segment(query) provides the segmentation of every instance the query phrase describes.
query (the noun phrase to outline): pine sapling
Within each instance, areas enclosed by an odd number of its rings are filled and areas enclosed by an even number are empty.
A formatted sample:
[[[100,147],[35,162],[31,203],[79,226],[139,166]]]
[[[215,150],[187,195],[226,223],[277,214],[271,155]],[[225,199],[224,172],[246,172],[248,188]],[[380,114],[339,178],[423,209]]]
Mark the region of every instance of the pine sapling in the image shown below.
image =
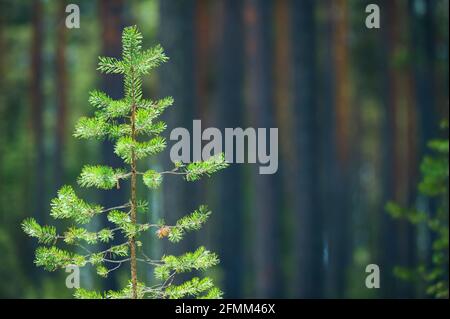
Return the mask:
[[[53,271],[71,266],[94,266],[97,274],[104,277],[124,264],[130,263],[130,283],[119,291],[97,292],[80,288],[75,291],[76,298],[220,298],[222,293],[208,277],[201,278],[195,277],[180,284],[173,284],[177,274],[193,271],[203,271],[218,264],[218,256],[202,247],[193,252],[188,252],[179,256],[165,255],[158,260],[154,260],[145,255],[140,237],[144,232],[153,230],[155,236],[175,243],[180,241],[187,232],[200,229],[212,212],[205,206],[201,206],[192,213],[181,218],[173,225],[166,225],[164,220],[157,224],[137,222],[138,211],[147,211],[148,203],[137,198],[138,179],[150,189],[158,189],[166,175],[181,175],[187,181],[194,181],[227,167],[223,154],[214,155],[202,162],[184,163],[175,163],[172,169],[160,172],[150,169],[142,172],[138,167],[139,161],[163,151],[166,147],[166,140],[160,135],[166,128],[166,123],[157,119],[173,102],[173,98],[169,97],[154,101],[142,98],[142,77],[169,59],[159,44],[150,50],[141,50],[142,36],[136,26],[124,28],[122,36],[123,51],[121,60],[110,57],[99,57],[98,71],[108,74],[121,74],[124,78],[124,99],[114,100],[101,91],[90,92],[89,102],[95,109],[94,117],[80,117],[75,129],[74,136],[81,139],[109,139],[115,142],[114,152],[127,164],[119,169],[103,165],[85,165],[78,179],[79,186],[108,190],[119,187],[125,180],[130,179],[129,201],[120,206],[108,208],[87,202],[79,197],[72,186],[63,186],[51,202],[51,216],[55,219],[67,219],[71,225],[64,233],[59,234],[54,226],[40,225],[32,217],[23,221],[22,226],[25,233],[36,238],[41,246],[36,249],[35,264],[49,271]],[[138,281],[137,262],[153,267],[155,279],[160,283],[149,287],[143,282]],[[110,225],[97,231],[89,231],[88,227],[99,214],[106,214]],[[94,251],[98,244],[109,244],[106,250]]]

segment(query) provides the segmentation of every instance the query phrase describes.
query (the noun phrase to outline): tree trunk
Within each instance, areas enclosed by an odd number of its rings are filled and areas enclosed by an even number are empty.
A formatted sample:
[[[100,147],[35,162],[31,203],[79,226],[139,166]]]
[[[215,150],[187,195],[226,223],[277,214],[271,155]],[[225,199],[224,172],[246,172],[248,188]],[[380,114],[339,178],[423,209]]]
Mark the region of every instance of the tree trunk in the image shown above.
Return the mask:
[[[246,59],[248,86],[247,109],[250,126],[254,128],[266,128],[266,131],[275,126],[273,103],[272,85],[271,81],[272,77],[271,67],[272,57],[270,53],[271,43],[270,21],[271,7],[269,1],[246,0],[244,7],[246,47]],[[280,281],[279,256],[278,233],[279,229],[277,215],[278,204],[277,193],[273,191],[273,185],[277,184],[276,175],[260,175],[258,165],[253,165],[250,171],[252,175],[251,179],[253,220],[255,226],[254,243],[255,257],[256,297],[275,298],[280,292],[279,287]],[[265,141],[269,141],[268,131]]]
[[[175,102],[170,112],[165,113],[163,117],[169,128],[183,127],[189,130],[192,126],[194,115],[195,81],[192,61],[194,61],[193,53],[194,33],[194,7],[190,1],[160,1],[160,10],[161,24],[159,30],[160,43],[170,58],[170,62],[160,69],[160,86],[159,90],[160,96],[172,96]],[[181,178],[167,178],[163,186],[163,201],[162,206],[164,218],[168,223],[172,223],[197,207],[199,203],[195,201],[195,196],[192,196],[192,188],[194,184],[187,183]],[[178,245],[170,245],[165,242],[165,252],[179,254],[192,249],[196,234],[190,233]],[[168,151],[164,153],[162,162],[166,165],[171,162]]]
[[[330,35],[332,56],[330,57],[333,65],[331,73],[332,83],[329,88],[332,100],[328,101],[330,110],[324,111],[330,118],[331,129],[327,137],[331,142],[327,151],[332,156],[328,158],[329,169],[327,178],[328,190],[328,199],[322,199],[329,203],[324,211],[327,211],[327,247],[328,269],[326,282],[328,295],[333,298],[341,298],[345,296],[347,279],[347,270],[349,263],[351,249],[349,236],[351,215],[350,198],[352,191],[352,186],[350,176],[351,133],[350,122],[351,115],[349,82],[348,21],[348,3],[344,0],[338,0],[330,3],[327,8],[331,26]]]
[[[316,71],[316,40],[315,1],[292,1],[292,29],[291,33],[293,64],[292,90],[293,94],[293,112],[292,117],[294,121],[291,134],[294,142],[293,149],[295,155],[293,161],[288,164],[293,188],[295,192],[293,199],[294,226],[294,235],[295,248],[294,255],[296,268],[294,282],[294,289],[295,297],[302,298],[316,298],[321,296],[322,292],[323,262],[322,258],[323,246],[323,235],[321,227],[321,213],[318,201],[318,153],[316,140],[318,136],[317,119],[318,115],[317,108]]]
[[[218,56],[217,95],[217,109],[216,114],[218,127],[223,133],[226,127],[242,127],[243,109],[242,96],[243,92],[243,40],[242,1],[230,0],[222,0],[218,3],[220,12],[219,21]],[[232,165],[217,176],[218,194],[218,218],[217,237],[221,262],[225,277],[224,284],[224,290],[226,298],[239,298],[243,296],[243,278],[245,274],[244,266],[245,264],[243,246],[245,236],[244,227],[244,211],[242,205],[244,198],[242,168],[238,165]]]
[[[132,224],[136,225],[137,221],[136,214],[137,206],[136,191],[137,193],[136,184],[137,173],[136,160],[136,156],[133,148],[131,158],[131,213],[130,211],[131,220]],[[132,236],[129,241],[130,251],[131,276],[132,290],[132,298],[137,300],[137,277],[136,254],[136,247],[135,236]],[[136,140],[136,102],[134,94],[134,88],[131,88],[133,94],[131,104],[132,102],[131,127],[131,137],[133,142],[137,141]],[[132,79],[134,76],[132,73]]]
[[[33,3],[32,29],[31,66],[31,116],[35,158],[34,161],[34,173],[35,177],[34,184],[34,207],[36,219],[41,222],[45,220],[44,212],[45,168],[45,161],[43,127],[43,100],[42,85],[43,81],[42,58],[43,31],[42,10],[42,4],[40,0],[34,0]]]
[[[379,40],[387,43],[384,54],[386,61],[394,61],[386,66],[384,79],[386,95],[385,100],[385,126],[383,130],[384,160],[384,202],[392,200],[407,208],[412,202],[412,187],[415,183],[414,179],[410,179],[414,174],[417,164],[414,153],[415,143],[411,138],[411,134],[414,134],[414,101],[411,95],[411,82],[408,63],[399,59],[399,55],[408,45],[405,39],[405,13],[407,9],[404,2],[397,2],[387,1],[382,3],[385,11],[385,36]],[[380,267],[385,269],[382,280],[386,283],[383,288],[383,297],[399,297],[404,298],[413,297],[411,284],[401,281],[393,275],[394,267],[399,266],[409,267],[414,264],[415,241],[414,230],[408,221],[394,220],[389,215],[385,214],[382,219],[381,229],[384,234],[389,232],[390,236],[382,236],[381,241],[382,254]]]
[[[58,190],[63,185],[64,170],[63,157],[64,145],[67,122],[66,120],[67,116],[67,73],[65,52],[66,40],[66,32],[67,28],[63,25],[66,15],[65,11],[66,1],[59,1],[58,6],[57,19],[60,23],[57,28],[56,51],[56,81],[55,85],[56,89],[56,103],[57,107],[56,116],[56,132],[55,137],[56,139],[54,152],[54,167],[55,185]]]
[[[293,32],[291,25],[290,4],[290,0],[281,0],[274,3],[275,34],[274,39],[274,45],[275,49],[274,56],[274,91],[275,105],[276,125],[279,131],[279,171],[280,179],[279,184],[272,188],[278,193],[281,204],[278,211],[278,218],[280,221],[280,247],[290,247],[291,223],[287,222],[292,213],[292,202],[297,194],[294,185],[298,181],[292,178],[292,173],[296,159],[295,149],[292,147],[293,125],[292,87],[291,84],[292,74],[291,70],[292,62],[292,50],[291,41]],[[278,297],[290,297],[298,293],[293,294],[295,288],[300,287],[293,279],[291,272],[282,272],[279,276],[283,276],[280,287],[282,294]],[[289,254],[288,249],[280,250],[280,255]],[[300,269],[296,268],[296,273]]]
[[[410,105],[410,114],[417,114],[412,123],[414,131],[409,136],[414,137],[411,144],[411,157],[416,160],[410,165],[415,168],[420,164],[417,162],[430,152],[427,143],[439,135],[439,125],[440,117],[445,116],[445,111],[440,114],[440,110],[447,109],[448,116],[448,86],[446,86],[445,102],[441,100],[437,88],[437,57],[436,38],[438,33],[435,23],[436,1],[425,0],[422,8],[418,8],[415,2],[408,0],[410,21],[407,27],[411,35],[411,40],[409,44],[413,56],[410,74],[413,84],[411,95],[411,99],[415,100],[415,108],[413,108],[414,103]],[[424,236],[427,241],[427,249],[426,254],[419,256],[428,266],[432,266],[433,250],[432,244],[436,236],[435,232],[429,230]],[[416,189],[419,175],[417,169],[412,172],[414,178],[411,182],[408,190],[409,202],[415,200],[417,195]],[[435,199],[428,199],[426,204],[430,217],[434,217],[438,204]],[[438,101],[443,103],[443,105],[437,105]]]
[[[101,25],[101,34],[102,44],[101,55],[120,58],[122,53],[121,38],[122,30],[124,26],[124,5],[123,0],[101,0],[99,3],[99,10]],[[122,98],[124,90],[121,77],[113,74],[101,74],[101,84],[102,90],[112,98],[117,99]],[[119,206],[128,200],[126,196],[126,187],[123,187],[118,190],[109,190],[103,192],[101,202],[104,207],[110,207]],[[110,141],[103,141],[101,148],[101,153],[100,155],[103,159],[104,164],[113,167],[122,167],[123,163],[121,159],[114,154],[114,144]],[[116,275],[112,274],[105,282],[104,290],[116,290],[118,287]],[[108,224],[106,216],[103,216],[102,224]]]

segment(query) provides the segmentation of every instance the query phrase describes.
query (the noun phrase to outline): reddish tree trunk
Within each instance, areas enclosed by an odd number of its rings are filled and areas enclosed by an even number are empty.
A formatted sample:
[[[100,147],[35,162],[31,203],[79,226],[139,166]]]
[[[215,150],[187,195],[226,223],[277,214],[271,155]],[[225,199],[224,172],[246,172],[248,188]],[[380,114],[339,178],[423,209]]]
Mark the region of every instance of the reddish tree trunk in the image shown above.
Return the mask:
[[[268,130],[275,125],[273,105],[271,64],[272,58],[270,52],[270,15],[271,9],[269,1],[246,0],[244,6],[246,49],[246,59],[248,87],[247,109],[250,126],[256,128],[264,128]],[[272,187],[277,184],[276,175],[260,175],[256,165],[252,170],[252,179],[251,183],[252,193],[252,206],[255,229],[254,237],[256,289],[255,293],[256,297],[276,297],[279,293],[280,275],[279,262],[278,205],[277,193]]]
[[[43,137],[43,101],[42,84],[43,80],[42,59],[43,28],[42,13],[42,4],[40,0],[34,0],[32,6],[33,10],[32,23],[31,69],[31,123],[34,146],[34,173],[35,177],[34,182],[34,208],[37,219],[43,222],[44,216],[44,202],[45,198],[44,194],[45,166],[45,158]]]
[[[60,23],[57,29],[56,50],[56,81],[55,85],[56,89],[56,103],[57,107],[56,118],[56,136],[54,160],[54,164],[55,184],[58,189],[63,184],[64,168],[64,161],[63,156],[67,122],[67,81],[66,54],[66,32],[67,28],[63,25],[66,15],[65,11],[66,1],[59,1],[58,8],[57,19]]]
[[[124,2],[121,0],[101,0],[99,3],[99,10],[101,25],[101,40],[102,42],[101,55],[120,58],[122,51],[121,40],[122,30],[124,26]],[[101,74],[101,87],[104,92],[114,99],[121,99],[124,91],[121,77],[113,74]],[[130,199],[126,195],[127,187],[121,187],[120,190],[110,190],[102,192],[102,205],[106,207],[111,207],[121,205]],[[114,144],[110,141],[103,141],[101,148],[101,156],[104,164],[113,167],[122,167],[123,163],[121,159],[114,154]],[[105,290],[116,290],[118,287],[116,276],[112,274],[105,283]],[[102,223],[107,224],[106,216],[103,217]]]

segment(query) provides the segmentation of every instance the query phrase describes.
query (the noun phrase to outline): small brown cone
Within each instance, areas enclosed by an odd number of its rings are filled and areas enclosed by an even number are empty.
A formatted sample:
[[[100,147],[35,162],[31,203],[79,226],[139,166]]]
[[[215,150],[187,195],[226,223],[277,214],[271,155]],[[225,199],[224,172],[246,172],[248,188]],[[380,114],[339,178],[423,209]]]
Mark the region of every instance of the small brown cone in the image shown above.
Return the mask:
[[[160,239],[168,236],[170,232],[170,228],[168,226],[164,226],[160,228],[156,231],[156,234]]]

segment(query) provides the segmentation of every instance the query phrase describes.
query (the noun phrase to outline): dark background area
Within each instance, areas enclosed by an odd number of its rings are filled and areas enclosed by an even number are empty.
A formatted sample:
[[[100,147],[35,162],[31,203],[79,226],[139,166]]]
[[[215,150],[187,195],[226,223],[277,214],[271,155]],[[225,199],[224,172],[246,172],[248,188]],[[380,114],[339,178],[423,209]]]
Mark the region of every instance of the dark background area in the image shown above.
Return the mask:
[[[96,71],[97,55],[120,56],[122,28],[136,23],[144,35],[144,48],[161,43],[171,60],[144,81],[144,95],[153,98],[173,96],[176,104],[164,116],[168,123],[167,138],[171,129],[180,126],[191,130],[193,119],[202,119],[202,127],[279,127],[279,169],[275,175],[259,175],[257,164],[236,164],[209,179],[192,184],[168,178],[159,192],[149,192],[141,186],[139,195],[150,202],[149,219],[155,221],[162,217],[172,222],[204,202],[209,205],[214,212],[206,227],[175,246],[150,234],[146,240],[151,255],[158,256],[162,252],[179,253],[203,245],[219,254],[221,262],[211,274],[227,297],[328,298],[406,298],[425,297],[423,283],[403,281],[393,274],[395,266],[414,267],[431,259],[431,235],[427,230],[390,217],[385,210],[386,202],[393,200],[404,206],[420,205],[426,211],[432,211],[432,204],[417,194],[420,160],[427,152],[426,141],[439,136],[439,121],[448,117],[448,0],[331,0],[327,1],[263,0],[130,0],[69,1],[79,5],[81,12],[81,29],[68,29],[64,27],[66,1],[20,0],[0,0],[0,297],[39,298],[65,298],[73,293],[65,287],[65,272],[47,273],[33,265],[35,244],[21,231],[20,222],[30,215],[42,223],[51,223],[48,204],[62,184],[74,185],[82,165],[103,163],[119,166],[122,162],[113,155],[113,144],[78,141],[71,136],[78,116],[93,114],[88,102],[88,91],[99,88],[114,98],[123,96],[122,79],[117,76],[105,76]],[[98,279],[93,271],[83,270],[81,284],[83,288],[118,289],[127,279],[129,269],[125,267],[106,280]],[[81,191],[84,198],[111,206],[123,203],[127,190],[115,191]],[[381,10],[381,29],[367,29],[365,9],[368,3],[377,3]],[[381,272],[381,289],[365,288],[366,264],[378,264]],[[147,165],[161,169],[170,167],[168,149],[165,156],[150,161]],[[151,269],[141,268],[140,280],[153,281]]]

